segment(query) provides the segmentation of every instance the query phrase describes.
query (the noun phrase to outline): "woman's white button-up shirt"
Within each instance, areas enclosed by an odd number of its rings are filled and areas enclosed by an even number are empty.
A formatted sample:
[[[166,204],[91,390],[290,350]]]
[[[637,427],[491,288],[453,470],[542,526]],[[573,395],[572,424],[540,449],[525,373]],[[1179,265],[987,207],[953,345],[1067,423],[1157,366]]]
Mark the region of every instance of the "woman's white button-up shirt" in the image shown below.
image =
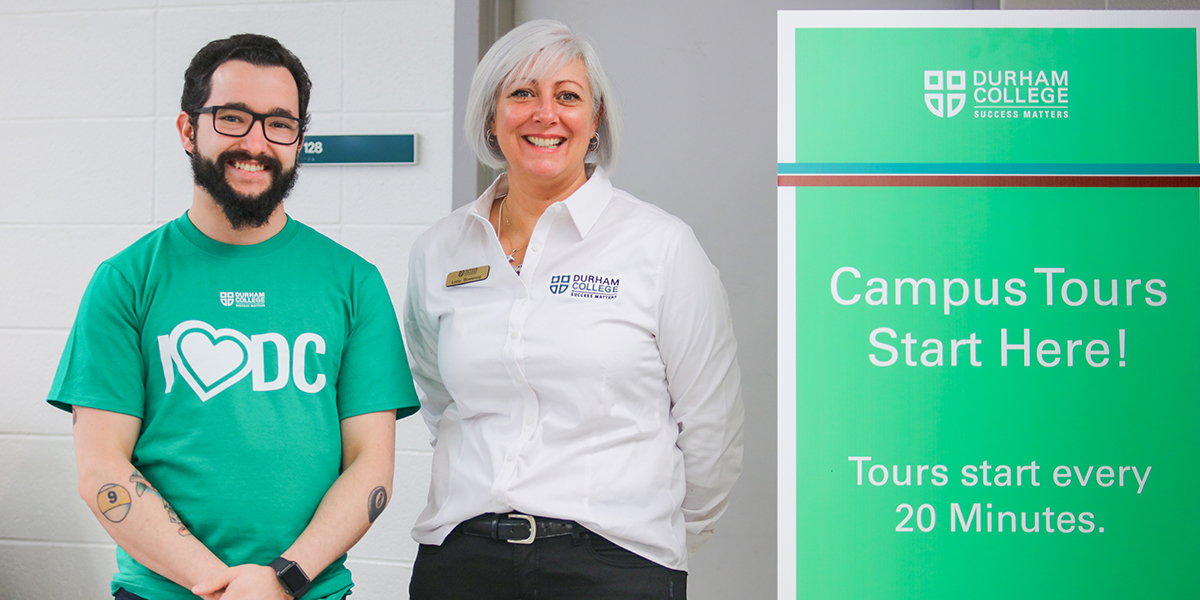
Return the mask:
[[[478,200],[441,220],[418,239],[412,250],[404,322],[415,377],[434,448],[432,481],[427,504],[412,533],[419,543],[439,545],[458,523],[483,513],[511,511],[578,522],[627,549],[667,567],[686,570],[688,551],[706,540],[726,506],[729,491],[741,471],[743,411],[735,341],[724,288],[690,228],[680,220],[613,187],[600,167],[579,190],[545,211],[536,224],[519,274],[512,269],[488,219],[494,198],[507,191],[503,175]]]

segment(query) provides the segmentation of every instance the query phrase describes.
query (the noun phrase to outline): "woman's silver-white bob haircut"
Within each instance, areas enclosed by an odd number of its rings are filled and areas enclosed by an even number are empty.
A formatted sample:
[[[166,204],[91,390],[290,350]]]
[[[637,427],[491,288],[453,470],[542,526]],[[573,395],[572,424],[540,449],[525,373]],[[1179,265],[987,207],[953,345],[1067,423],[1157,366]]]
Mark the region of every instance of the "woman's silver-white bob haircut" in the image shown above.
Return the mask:
[[[585,155],[585,163],[596,164],[611,172],[615,169],[620,141],[620,120],[611,85],[592,46],[584,39],[563,23],[552,20],[535,20],[520,25],[495,42],[479,63],[473,77],[468,99],[464,126],[467,140],[482,164],[495,169],[505,169],[506,160],[500,149],[489,144],[488,135],[495,117],[497,101],[502,90],[521,80],[536,80],[551,75],[574,60],[582,61],[591,88],[594,117],[598,116],[599,146]]]

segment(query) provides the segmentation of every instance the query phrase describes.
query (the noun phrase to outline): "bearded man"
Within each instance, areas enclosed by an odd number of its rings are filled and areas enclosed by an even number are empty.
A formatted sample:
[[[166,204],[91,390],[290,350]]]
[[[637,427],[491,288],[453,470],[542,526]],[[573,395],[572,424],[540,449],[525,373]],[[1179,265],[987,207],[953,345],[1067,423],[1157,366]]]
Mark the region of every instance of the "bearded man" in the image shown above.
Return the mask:
[[[99,266],[84,296],[47,401],[73,413],[80,494],[119,547],[111,592],[121,600],[343,598],[353,585],[344,556],[386,506],[393,480],[395,421],[418,408],[394,309],[378,270],[362,258],[287,216],[282,203],[294,184],[312,84],[299,59],[273,38],[245,33],[208,44],[196,54],[187,70],[177,126],[183,148],[191,156],[194,182],[192,208]]]

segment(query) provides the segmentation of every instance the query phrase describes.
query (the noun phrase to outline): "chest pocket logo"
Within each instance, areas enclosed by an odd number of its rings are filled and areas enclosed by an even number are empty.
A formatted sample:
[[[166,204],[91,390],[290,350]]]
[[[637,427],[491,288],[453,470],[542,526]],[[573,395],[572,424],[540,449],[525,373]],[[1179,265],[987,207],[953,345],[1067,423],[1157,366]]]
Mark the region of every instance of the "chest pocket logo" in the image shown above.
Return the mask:
[[[326,345],[324,339],[312,332],[299,335],[290,348],[286,338],[276,333],[259,334],[248,337],[235,329],[216,329],[202,321],[190,320],[178,324],[169,335],[158,336],[160,355],[166,386],[164,393],[170,393],[173,387],[176,370],[203,403],[251,374],[253,391],[272,391],[285,387],[290,378],[302,392],[315,393],[323,389],[326,383],[326,375],[320,372],[310,382],[306,374],[308,346],[312,345],[314,354],[324,355]],[[263,349],[266,344],[274,346],[278,361],[274,379],[267,381]]]

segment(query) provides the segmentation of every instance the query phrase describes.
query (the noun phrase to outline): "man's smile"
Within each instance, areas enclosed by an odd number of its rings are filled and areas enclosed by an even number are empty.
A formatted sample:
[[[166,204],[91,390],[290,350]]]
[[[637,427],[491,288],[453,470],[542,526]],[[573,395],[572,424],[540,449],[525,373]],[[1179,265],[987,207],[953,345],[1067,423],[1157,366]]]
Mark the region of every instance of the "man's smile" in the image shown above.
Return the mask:
[[[231,165],[240,170],[254,172],[266,170],[265,166],[261,164],[253,162],[237,161],[230,161]]]

